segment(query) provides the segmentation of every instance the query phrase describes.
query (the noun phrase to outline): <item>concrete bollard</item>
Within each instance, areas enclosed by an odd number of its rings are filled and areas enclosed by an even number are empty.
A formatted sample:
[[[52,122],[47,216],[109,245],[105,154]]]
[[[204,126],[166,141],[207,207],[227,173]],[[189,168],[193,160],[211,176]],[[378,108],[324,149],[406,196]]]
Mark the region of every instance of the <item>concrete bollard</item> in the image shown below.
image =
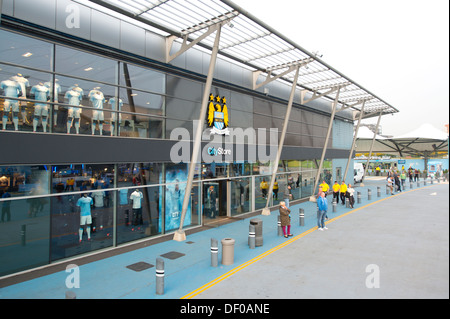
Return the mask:
[[[410,189],[413,189],[413,184],[414,183],[410,182]]]
[[[226,238],[221,240],[222,246],[222,264],[225,265],[232,265],[234,262],[234,248],[235,240],[231,238]]]
[[[390,190],[387,184],[385,188],[386,188],[386,195],[389,195],[390,194]],[[378,191],[378,186],[377,189]]]
[[[256,247],[263,246],[263,222],[261,219],[255,218],[250,220],[250,224],[252,224],[255,226],[255,230],[256,238],[255,243]]]
[[[346,198],[345,200],[345,204],[346,208],[350,208],[349,198]]]
[[[218,244],[218,240],[213,238],[211,238],[211,266],[213,267],[217,267],[218,265],[218,250],[219,252]]]
[[[281,217],[279,214],[278,217],[277,226],[278,230],[278,236],[282,236],[283,235],[281,223]]]
[[[249,226],[249,248],[251,249],[255,249],[256,239],[256,235],[255,226],[251,224]]]
[[[164,269],[164,260],[161,258],[157,258],[156,261],[156,294],[159,295],[163,295],[164,293],[164,278],[165,274]]]
[[[418,179],[417,183],[417,187],[420,187],[420,181]]]
[[[303,226],[305,225],[304,220],[304,209],[300,208],[299,211],[299,226]]]
[[[361,192],[357,192],[357,203],[360,204],[361,204]]]
[[[368,189],[368,200],[371,200],[371,189]]]
[[[433,179],[431,179],[431,184],[433,184]]]
[[[332,212],[335,213],[337,212],[337,203],[333,198],[332,207]]]

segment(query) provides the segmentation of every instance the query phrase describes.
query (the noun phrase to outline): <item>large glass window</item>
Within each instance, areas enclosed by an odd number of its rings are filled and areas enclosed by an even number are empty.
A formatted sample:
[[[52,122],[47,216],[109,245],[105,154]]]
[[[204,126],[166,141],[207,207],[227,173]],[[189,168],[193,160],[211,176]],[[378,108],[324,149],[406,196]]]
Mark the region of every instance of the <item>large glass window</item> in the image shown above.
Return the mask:
[[[17,65],[44,70],[51,70],[51,63],[53,55],[53,44],[28,37],[19,35],[11,32],[0,30],[0,37],[2,45],[0,52],[0,61],[8,62]],[[11,76],[17,72],[14,72]]]
[[[104,83],[117,84],[117,70],[118,64],[116,61],[98,56],[99,55],[92,54],[62,46],[56,46],[55,57],[55,72],[68,75],[75,77],[97,81]],[[91,88],[89,87],[84,87],[85,91]]]

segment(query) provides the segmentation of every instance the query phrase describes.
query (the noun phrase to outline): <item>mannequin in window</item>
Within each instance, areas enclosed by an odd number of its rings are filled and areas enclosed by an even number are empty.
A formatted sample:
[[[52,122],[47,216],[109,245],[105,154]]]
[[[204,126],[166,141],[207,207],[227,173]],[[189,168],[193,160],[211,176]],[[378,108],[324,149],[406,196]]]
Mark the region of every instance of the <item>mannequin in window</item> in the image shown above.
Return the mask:
[[[114,111],[121,111],[122,109],[123,103],[122,99],[119,99],[115,97],[111,97],[113,98],[110,98],[108,103],[111,105],[111,109]],[[111,136],[113,136],[115,132],[115,127],[117,120],[117,114],[116,112],[112,112],[111,119]],[[122,114],[118,112],[118,127],[117,136],[120,136],[120,126],[122,119]]]
[[[49,95],[52,96],[53,94],[53,102],[57,103],[59,102],[59,98],[58,97],[61,92],[61,87],[57,82],[60,80],[56,79],[55,78],[55,82],[54,87],[51,82],[45,82],[44,85],[45,86],[49,88]],[[54,104],[53,107],[54,112],[53,113],[53,125],[56,126],[57,126],[57,112],[59,108],[57,104]]]
[[[135,226],[142,225],[142,223],[143,225],[141,200],[142,200],[143,196],[142,192],[138,189],[134,189],[136,190],[130,195],[130,199],[132,202],[133,215],[134,219],[133,224]]]
[[[101,88],[97,87],[95,88],[89,92],[89,98],[95,110],[93,110],[92,125],[92,135],[96,134],[95,133],[96,127],[95,121],[99,122],[99,134],[102,135],[102,134],[104,119],[103,105],[106,101],[103,94],[99,89]]]
[[[8,113],[11,112],[12,114],[12,121],[17,132],[18,128],[18,124],[19,104],[19,100],[5,99],[4,103],[3,114],[2,118],[3,130],[5,130],[7,125],[8,117]],[[22,93],[21,85],[17,82],[11,78],[1,82],[0,87],[3,91],[3,95],[7,97],[16,98],[21,97]]]
[[[75,106],[79,106],[83,96],[83,90],[76,84],[67,91],[65,95],[65,99],[67,99],[67,104]],[[81,110],[79,107],[69,107],[68,110],[67,133],[69,135],[70,131],[75,118],[75,124],[76,134],[80,134],[79,133]]]
[[[35,133],[40,119],[42,121],[43,131],[44,132],[48,131],[47,130],[48,109],[49,109],[48,104],[44,103],[35,103],[34,108],[33,131]],[[50,98],[49,91],[48,87],[44,86],[42,82],[37,85],[33,86],[30,92],[31,95],[34,95],[34,99],[38,101],[48,101]]]
[[[22,94],[23,95],[19,98],[26,99],[27,97],[27,89],[30,85],[28,80],[20,73],[19,73],[11,78],[15,81],[21,86]],[[27,122],[26,109],[27,102],[19,102],[22,115],[22,123],[24,124]]]
[[[86,228],[86,232],[89,240],[91,239],[90,235],[91,231],[92,218],[91,213],[91,207],[93,204],[93,199],[86,194],[82,194],[84,195],[79,199],[78,200],[76,205],[81,208],[80,209],[80,221],[79,238],[79,242],[81,243],[83,235],[84,229],[85,226]]]

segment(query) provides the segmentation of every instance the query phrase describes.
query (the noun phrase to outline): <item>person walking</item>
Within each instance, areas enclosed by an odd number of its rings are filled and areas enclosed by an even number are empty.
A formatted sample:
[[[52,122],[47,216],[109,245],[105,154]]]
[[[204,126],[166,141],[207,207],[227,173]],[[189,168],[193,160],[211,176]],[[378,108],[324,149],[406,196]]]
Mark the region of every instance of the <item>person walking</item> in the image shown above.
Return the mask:
[[[404,170],[403,169],[400,175],[401,181],[401,185],[403,188],[404,189],[405,189],[406,175],[406,171]]]
[[[340,186],[337,181],[335,181],[333,187],[332,186],[333,192],[333,199],[337,200],[336,201],[336,205],[337,203],[338,205],[339,199]]]
[[[283,231],[284,237],[287,238],[293,236],[290,231],[291,227],[290,209],[287,207],[285,202],[281,200],[279,209],[281,226]]]
[[[317,201],[319,210],[318,219],[318,230],[322,231],[328,229],[325,225],[325,218],[327,211],[328,207],[328,203],[324,193],[322,192],[320,195],[320,196]]]

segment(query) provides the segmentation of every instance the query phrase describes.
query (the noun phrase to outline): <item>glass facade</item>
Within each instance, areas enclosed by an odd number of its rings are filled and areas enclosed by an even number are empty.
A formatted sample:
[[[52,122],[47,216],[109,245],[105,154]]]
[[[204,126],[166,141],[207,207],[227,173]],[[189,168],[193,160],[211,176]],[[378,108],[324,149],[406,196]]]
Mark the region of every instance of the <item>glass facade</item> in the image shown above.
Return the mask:
[[[134,163],[90,163],[87,157],[85,163],[69,163],[29,166],[0,166],[0,207],[1,211],[0,236],[0,276],[6,275],[72,257],[172,232],[178,230],[189,165],[164,162]],[[119,60],[0,29],[0,39],[3,45],[0,55],[0,109],[2,130],[9,131],[111,136],[166,139],[174,128],[184,127],[192,134],[192,121],[197,119],[203,91],[203,83]],[[272,168],[269,163],[249,162],[199,164],[184,226],[217,225],[222,218],[231,218],[263,208],[269,196],[271,207],[286,198],[293,200],[311,196],[317,165],[313,160],[294,160],[280,162],[273,194],[267,194],[265,183],[270,182]],[[286,105],[213,86],[213,94],[227,97],[230,114],[230,128],[278,128],[281,133]],[[284,145],[311,147],[323,147],[328,124],[328,116],[293,108]],[[332,170],[331,162],[325,162],[323,178]],[[55,151],[76,152],[70,145],[64,145],[64,149]],[[248,140],[248,145],[257,142]]]

